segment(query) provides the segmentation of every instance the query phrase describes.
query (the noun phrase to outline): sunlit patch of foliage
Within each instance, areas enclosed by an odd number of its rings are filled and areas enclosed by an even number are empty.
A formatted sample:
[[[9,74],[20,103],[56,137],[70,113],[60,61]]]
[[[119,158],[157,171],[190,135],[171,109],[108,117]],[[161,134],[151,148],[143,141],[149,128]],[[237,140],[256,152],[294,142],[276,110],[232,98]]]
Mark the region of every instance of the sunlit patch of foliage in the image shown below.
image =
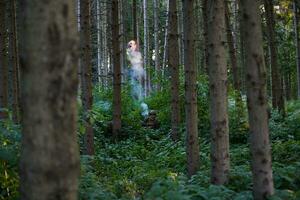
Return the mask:
[[[19,195],[18,189],[19,185],[18,164],[20,155],[20,139],[21,141],[20,127],[12,123],[12,119],[8,120],[0,120],[0,200],[7,200],[18,199]]]

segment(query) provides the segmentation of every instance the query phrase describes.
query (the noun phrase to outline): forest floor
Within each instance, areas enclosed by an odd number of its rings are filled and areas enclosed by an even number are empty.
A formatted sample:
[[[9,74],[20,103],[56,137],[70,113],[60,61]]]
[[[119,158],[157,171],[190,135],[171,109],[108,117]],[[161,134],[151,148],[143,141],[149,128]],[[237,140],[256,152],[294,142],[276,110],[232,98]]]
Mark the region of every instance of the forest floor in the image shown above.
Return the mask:
[[[190,199],[201,200],[247,200],[253,199],[251,192],[252,186],[249,147],[248,143],[249,129],[246,118],[240,118],[233,106],[229,105],[230,135],[230,152],[231,166],[229,183],[224,186],[215,186],[210,184],[210,155],[208,103],[205,97],[197,99],[200,106],[199,115],[200,165],[199,172],[189,180],[186,175],[186,162],[184,124],[180,130],[181,134],[180,142],[173,143],[169,135],[170,127],[170,117],[169,102],[164,93],[146,101],[150,108],[158,111],[158,117],[161,127],[155,130],[145,128],[141,126],[140,108],[129,100],[130,97],[122,97],[126,103],[122,108],[124,115],[122,115],[123,129],[119,141],[113,141],[110,136],[108,123],[111,119],[110,101],[98,101],[106,97],[96,97],[92,115],[94,122],[96,152],[94,156],[81,156],[81,174],[79,192],[80,199],[86,200],[93,199],[105,200],[124,199],[147,199],[186,200]],[[287,114],[284,118],[273,110],[269,123],[272,146],[273,170],[276,195],[270,199],[295,200],[300,199],[300,101],[287,103]],[[10,121],[0,121],[0,200],[8,200],[19,199],[19,184],[18,165],[20,153],[20,144],[21,136],[20,127]],[[78,132],[81,151],[84,147],[83,138],[84,129],[82,125],[82,113],[80,113],[78,125]]]
[[[250,156],[247,135],[232,134],[230,151],[231,165],[229,185],[223,186],[215,186],[210,184],[210,144],[207,135],[202,137],[200,132],[200,155],[201,159],[199,172],[189,180],[186,176],[186,158],[183,132],[181,139],[178,143],[173,143],[169,135],[166,127],[156,130],[147,129],[142,127],[132,132],[126,130],[128,136],[115,143],[100,133],[95,137],[98,137],[96,145],[98,151],[94,157],[82,156],[82,163],[80,193],[81,199],[163,199],[171,200],[198,199],[242,200],[253,199],[251,191],[252,187],[250,164]],[[276,195],[270,199],[300,199],[300,103],[295,105],[291,105],[287,108],[291,110],[285,119],[281,118],[275,111],[270,120],[270,128],[272,141],[273,171],[276,190]]]

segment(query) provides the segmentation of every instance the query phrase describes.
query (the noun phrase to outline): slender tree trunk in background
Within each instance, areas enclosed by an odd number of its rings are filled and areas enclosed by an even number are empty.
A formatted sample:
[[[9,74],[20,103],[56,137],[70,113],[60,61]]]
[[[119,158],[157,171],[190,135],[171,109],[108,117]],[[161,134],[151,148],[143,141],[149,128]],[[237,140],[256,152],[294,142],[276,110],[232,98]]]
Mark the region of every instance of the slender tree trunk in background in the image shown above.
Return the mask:
[[[91,17],[90,13],[91,13],[90,1],[80,0],[80,48],[81,54],[80,58],[81,74],[81,86],[82,92],[81,96],[84,115],[85,131],[86,153],[88,155],[94,155],[94,134],[93,129],[90,118],[90,112],[92,108],[93,101],[92,90],[92,74],[91,51]]]
[[[7,46],[6,42],[7,36],[7,29],[5,25],[6,19],[6,2],[5,0],[1,0],[0,3],[0,109],[8,109],[8,63]],[[3,110],[0,110],[0,119],[3,119],[8,117],[7,112]]]
[[[226,46],[225,26],[225,4],[223,0],[216,0],[208,3],[208,44],[208,67],[210,83],[210,88],[211,128],[211,133],[212,137],[211,144],[211,158],[212,166],[211,183],[219,185],[224,184],[228,182],[230,165],[229,150],[229,133],[228,122],[227,99],[227,68],[226,51],[225,44]]]
[[[17,39],[17,34],[16,13],[16,0],[9,1],[10,24],[10,33],[9,37],[11,53],[10,57],[12,68],[12,82],[13,86],[12,87],[13,91],[12,106],[13,120],[15,123],[19,123],[20,119],[19,98],[20,100],[19,87],[19,63]]]
[[[163,69],[163,77],[164,75],[166,70],[167,56],[168,58],[167,52],[168,54],[168,40],[169,24],[169,19],[167,16],[165,24],[165,32],[164,41],[164,45],[163,50],[164,48],[163,57],[163,61],[162,65]],[[169,6],[170,8],[169,2],[167,2],[167,13],[169,13]]]
[[[154,6],[154,11],[153,9],[154,15],[154,34],[155,52],[155,69],[156,75],[158,79],[157,85],[156,86],[156,90],[159,91],[161,90],[160,81],[161,83],[161,73],[160,64],[159,47],[159,22],[158,13],[157,13],[159,8],[158,5],[158,0],[153,0]],[[174,3],[176,4],[175,1]]]
[[[132,2],[132,6],[133,20],[133,39],[137,41],[138,36],[137,33],[137,0],[133,0]]]
[[[236,55],[237,54],[238,44],[237,46],[238,31],[239,21],[238,8],[239,10],[238,5],[238,0],[233,0],[233,22],[232,29],[233,41],[234,47],[236,51]],[[229,3],[228,1],[227,3]]]
[[[111,81],[111,77],[113,72],[113,67],[114,67],[112,62],[112,17],[111,19],[112,13],[111,14],[112,8],[112,3],[107,1],[105,2],[106,8],[106,53],[107,65],[106,69],[107,79],[106,84],[107,82],[107,86],[112,85]]]
[[[247,0],[242,0],[241,5],[243,20],[243,37],[245,41],[246,63],[247,100],[250,130],[250,146],[252,159],[253,191],[254,199],[261,200],[265,199],[274,193],[273,178],[272,171],[271,150],[269,140],[269,134],[268,121],[267,106],[266,83],[266,72],[264,60],[261,24],[261,19],[259,11],[259,1]]]
[[[140,31],[140,24],[142,24],[143,18],[143,7],[141,4],[140,7],[138,2],[139,2],[138,0],[137,5],[137,9],[138,11],[140,8],[140,13],[141,17],[139,17],[141,18],[137,17],[137,23],[136,21],[137,25],[137,31],[136,29],[137,33],[137,39],[136,39],[138,46],[137,46],[139,51],[141,51],[140,48],[140,43],[141,45],[140,38],[141,37],[140,34],[141,34]],[[140,3],[142,3],[141,1]]]
[[[176,3],[178,3],[178,7],[177,11],[179,15],[178,18],[179,18],[178,20],[178,24],[179,40],[179,45],[180,55],[179,53],[180,57],[180,65],[183,66],[184,64],[184,49],[183,32],[183,5],[182,0],[180,0]]]
[[[273,0],[264,0],[264,5],[265,9],[266,19],[268,30],[268,36],[269,46],[271,58],[271,62],[272,86],[272,103],[273,107],[277,109],[282,113],[284,113],[284,103],[283,94],[281,86],[281,82],[279,73],[279,69],[277,57],[277,50],[275,34],[275,24],[273,4]]]
[[[199,167],[199,150],[198,131],[198,127],[197,100],[197,86],[196,84],[197,74],[195,62],[195,51],[194,44],[195,46],[194,25],[194,14],[193,10],[195,1],[191,0],[183,0],[183,8],[184,44],[184,55],[185,77],[185,99],[186,121],[186,128],[187,162],[187,166],[188,176],[190,177],[196,173]]]
[[[297,68],[297,94],[299,100],[300,98],[300,44],[299,29],[300,11],[299,12],[300,8],[299,2],[298,0],[294,0],[293,4],[294,14],[294,28],[295,36],[296,52],[297,60],[296,58]]]
[[[233,37],[233,33],[231,29],[230,18],[229,8],[228,5],[228,1],[225,1],[225,17],[226,29],[227,41],[229,50],[229,54],[231,63],[233,78],[233,86],[237,93],[237,101],[241,101],[240,84],[238,68],[237,59],[237,55],[234,43]]]
[[[236,43],[239,44],[239,50],[240,54],[239,55],[241,67],[242,66],[240,70],[240,78],[241,76],[240,83],[241,91],[245,91],[245,84],[246,86],[244,75],[245,77],[245,71],[244,71],[246,63],[245,62],[245,48],[243,34],[242,35],[243,27],[242,19],[241,6],[241,1],[243,0],[236,0],[237,2],[238,11],[237,15],[239,25],[238,28],[239,33],[240,37],[239,38],[239,42]]]
[[[144,91],[147,96],[149,93],[149,77],[148,54],[148,20],[148,15],[147,17],[148,11],[147,13],[148,6],[148,2],[147,0],[143,0],[143,11],[144,29],[144,43],[143,47],[144,53],[144,68],[146,73],[145,78],[146,78],[145,83],[145,91]]]
[[[120,57],[121,61],[121,82],[125,83],[124,82],[126,79],[126,49],[125,32],[125,14],[124,10],[125,2],[124,0],[120,0],[119,3],[119,7],[120,31],[120,38],[121,40],[119,46],[120,44],[121,53]]]
[[[100,0],[96,0],[96,19],[97,35],[97,81],[99,85],[101,82],[101,74],[102,76],[101,69],[101,65],[102,61],[101,56],[101,41],[102,37],[101,36],[100,19]]]
[[[22,141],[20,167],[20,191],[22,200],[45,200],[56,199],[73,200],[77,199],[78,191],[78,180],[80,163],[79,158],[79,151],[76,132],[77,128],[77,93],[77,89],[78,39],[75,10],[75,0],[54,0],[48,1],[32,0],[30,1],[20,1],[20,9],[23,14],[19,17],[22,21],[21,26],[20,61],[21,65],[22,107],[23,114],[22,121]]]
[[[203,61],[205,60],[204,56],[205,52],[204,53],[203,47],[205,44],[205,42],[202,36],[203,36],[203,21],[202,9],[201,0],[196,0],[195,11],[195,19],[196,21],[195,26],[196,28],[195,37],[200,39],[196,40],[196,55],[199,55],[197,56],[196,57],[196,62],[197,70],[199,74],[206,74],[205,65],[204,67]]]
[[[180,107],[179,103],[180,99],[179,92],[179,39],[178,31],[177,2],[173,0],[169,0],[169,24],[170,28],[168,37],[169,43],[168,55],[169,55],[168,59],[168,63],[169,67],[171,70],[171,107],[172,115],[171,113],[172,128],[171,137],[173,141],[178,141],[179,139],[179,134],[180,112]]]
[[[120,52],[119,31],[119,23],[118,12],[119,14],[118,0],[112,0],[112,31],[112,40],[113,62],[113,67],[114,65],[113,72],[113,137],[116,138],[121,129],[121,71],[120,56]]]
[[[111,29],[109,20],[110,16],[110,10],[111,10],[107,2],[103,2],[104,12],[104,18],[103,23],[104,33],[107,33],[105,34],[104,35],[104,56],[103,54],[104,60],[104,82],[105,88],[108,88],[109,83],[108,85],[109,74],[108,76],[110,65],[109,61],[110,49],[110,29]]]
[[[203,30],[204,46],[204,68],[207,72],[208,68],[208,32],[207,34],[208,28],[208,22],[207,18],[208,20],[207,12],[208,14],[207,8],[208,4],[208,0],[202,0],[202,7],[203,23]]]

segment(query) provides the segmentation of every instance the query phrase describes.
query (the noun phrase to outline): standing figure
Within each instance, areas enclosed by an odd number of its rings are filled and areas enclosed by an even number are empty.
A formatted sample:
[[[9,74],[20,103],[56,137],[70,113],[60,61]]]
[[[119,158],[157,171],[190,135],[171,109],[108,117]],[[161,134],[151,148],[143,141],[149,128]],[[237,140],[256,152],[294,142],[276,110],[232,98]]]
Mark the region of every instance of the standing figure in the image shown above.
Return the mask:
[[[145,72],[143,68],[143,62],[142,55],[140,51],[138,51],[138,47],[136,42],[133,40],[131,40],[128,44],[127,50],[128,60],[130,61],[131,65],[130,75],[131,81],[132,90],[132,94],[135,99],[139,101],[143,99],[144,95],[143,85],[145,78]]]

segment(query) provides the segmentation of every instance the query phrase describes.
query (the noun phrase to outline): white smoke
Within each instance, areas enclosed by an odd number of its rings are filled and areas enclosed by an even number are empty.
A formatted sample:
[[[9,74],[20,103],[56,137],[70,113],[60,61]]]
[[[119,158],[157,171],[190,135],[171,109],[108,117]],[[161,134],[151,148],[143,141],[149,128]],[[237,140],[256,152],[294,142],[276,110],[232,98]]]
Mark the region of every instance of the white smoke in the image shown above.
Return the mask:
[[[142,112],[143,113],[141,113],[143,117],[147,117],[149,114],[149,109],[147,104],[143,102],[141,104]]]
[[[143,67],[143,63],[142,54],[137,49],[132,47],[131,45],[135,45],[136,44],[131,42],[133,41],[129,42],[129,47],[127,50],[128,60],[129,60],[131,64],[130,77],[130,82],[132,90],[131,93],[134,98],[138,101],[141,102],[142,114],[144,117],[148,116],[149,112],[148,105],[145,103],[143,101],[145,95],[143,87],[143,82],[145,79],[145,71]]]
[[[139,101],[141,101],[143,99],[144,95],[143,84],[142,84],[145,78],[145,72],[143,68],[143,61],[141,53],[139,51],[130,49],[127,49],[128,60],[129,60],[131,64],[130,77],[130,81],[132,88],[132,96],[138,100]]]

